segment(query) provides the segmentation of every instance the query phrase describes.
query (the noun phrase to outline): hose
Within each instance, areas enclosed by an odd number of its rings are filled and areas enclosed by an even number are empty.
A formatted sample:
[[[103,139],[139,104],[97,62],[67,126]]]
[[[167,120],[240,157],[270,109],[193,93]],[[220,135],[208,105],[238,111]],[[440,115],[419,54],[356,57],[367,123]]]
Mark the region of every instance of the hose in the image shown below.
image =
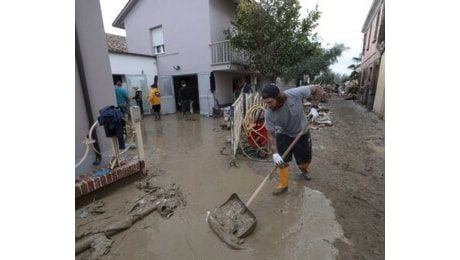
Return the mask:
[[[89,138],[87,136],[83,142],[85,145],[86,143],[86,148],[85,152],[83,156],[75,166],[75,168],[79,167],[81,164],[86,158],[89,152],[90,146],[91,146],[95,153],[99,154],[102,156],[111,157],[113,156],[112,153],[108,154],[103,154],[96,149],[93,144],[96,142],[93,138],[92,140],[92,133],[98,124],[98,121],[96,121],[91,127],[88,134]],[[130,146],[126,146],[126,148],[120,152],[120,155],[124,153],[129,150]],[[132,141],[133,138],[134,140],[134,135],[135,134],[131,133],[131,137],[130,141]]]
[[[80,160],[75,166],[75,168],[79,167],[81,164],[86,158],[88,154],[90,145],[91,145],[96,142],[92,138],[92,132],[95,127],[96,126],[98,122],[96,121],[92,126],[89,131],[89,138],[84,138],[86,139],[82,142],[85,144],[86,144],[86,148],[85,152],[83,156]]]
[[[257,150],[261,150],[265,152],[262,146],[258,144],[262,142],[260,140],[264,141],[268,138],[261,133],[265,126],[265,121],[263,121],[263,124],[258,124],[265,115],[265,108],[261,105],[255,105],[248,109],[243,119],[242,126],[246,137],[251,139],[255,146]],[[242,152],[246,155],[245,156],[253,160],[257,160],[247,154],[243,148],[241,142],[240,143]],[[260,161],[265,161],[264,159]]]
[[[264,139],[268,139],[259,132],[265,127],[265,122],[257,128],[257,123],[261,121],[260,119],[262,116],[262,111],[264,116],[265,112],[265,108],[263,106],[257,105],[252,107],[247,111],[245,117],[244,115],[242,126],[245,132],[246,136],[246,137],[251,138],[251,139],[258,148],[261,148],[256,140],[257,138],[253,137],[252,133],[256,133],[257,137],[260,137]]]

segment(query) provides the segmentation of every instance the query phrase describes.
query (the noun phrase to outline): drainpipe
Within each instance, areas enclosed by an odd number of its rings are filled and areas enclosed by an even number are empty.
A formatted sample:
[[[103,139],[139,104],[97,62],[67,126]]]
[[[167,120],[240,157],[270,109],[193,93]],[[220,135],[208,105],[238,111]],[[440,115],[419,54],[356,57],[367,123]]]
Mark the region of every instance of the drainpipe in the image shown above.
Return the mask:
[[[75,27],[75,45],[76,51],[75,55],[82,88],[83,96],[88,120],[89,128],[93,125],[95,121],[93,116],[89,94],[87,82],[85,73],[83,63],[79,42],[77,30]],[[95,140],[94,146],[97,151],[100,151],[99,142],[96,131],[92,131],[91,139]],[[102,157],[99,153],[95,153],[96,159],[93,165],[99,165],[101,162],[101,157]]]

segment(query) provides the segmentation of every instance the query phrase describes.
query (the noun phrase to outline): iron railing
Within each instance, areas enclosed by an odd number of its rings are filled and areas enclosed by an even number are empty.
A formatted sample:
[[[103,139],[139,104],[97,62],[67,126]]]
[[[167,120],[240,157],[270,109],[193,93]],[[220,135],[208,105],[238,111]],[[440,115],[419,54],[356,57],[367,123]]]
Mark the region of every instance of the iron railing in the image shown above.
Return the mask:
[[[241,52],[232,47],[229,40],[225,40],[227,41],[223,41],[215,42],[210,44],[212,61],[211,65],[235,64],[236,64],[240,65],[245,64],[246,58],[243,52]]]

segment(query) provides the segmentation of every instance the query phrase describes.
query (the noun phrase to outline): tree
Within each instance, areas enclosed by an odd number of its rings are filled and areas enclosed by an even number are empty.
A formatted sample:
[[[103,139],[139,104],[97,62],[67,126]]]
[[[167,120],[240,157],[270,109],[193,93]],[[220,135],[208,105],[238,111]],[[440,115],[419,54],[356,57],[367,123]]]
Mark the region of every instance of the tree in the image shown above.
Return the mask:
[[[313,83],[317,84],[326,85],[335,85],[335,75],[330,69],[326,68],[325,70],[321,72],[321,74],[313,80]]]
[[[356,80],[355,81],[359,82],[360,78],[361,72],[360,72],[361,58],[353,57],[353,60],[355,63],[348,66],[347,68],[351,69],[352,71],[349,76],[348,78],[351,82],[352,81]]]
[[[292,74],[293,76],[295,75],[298,79],[303,77],[303,75],[307,74],[312,82],[316,76],[329,71],[329,66],[335,63],[342,54],[344,50],[348,49],[348,47],[345,47],[344,44],[340,44],[336,43],[332,48],[328,49],[322,48],[317,50],[312,56],[306,57],[303,61],[298,64]]]
[[[236,14],[232,23],[233,27],[225,30],[226,38],[230,40],[232,46],[239,51],[244,53],[247,58],[247,65],[249,70],[256,71],[273,82],[278,77],[284,77],[289,76],[295,66],[304,59],[316,53],[320,50],[320,43],[314,41],[316,34],[313,34],[313,30],[317,25],[317,21],[320,17],[320,12],[316,9],[307,13],[307,17],[300,20],[300,5],[298,0],[279,0],[275,1],[265,0],[257,1],[239,1]]]
[[[332,85],[334,86],[339,83],[343,83],[347,80],[348,76],[344,74],[335,73],[328,68],[327,68],[318,75],[313,81],[313,83],[324,85]]]

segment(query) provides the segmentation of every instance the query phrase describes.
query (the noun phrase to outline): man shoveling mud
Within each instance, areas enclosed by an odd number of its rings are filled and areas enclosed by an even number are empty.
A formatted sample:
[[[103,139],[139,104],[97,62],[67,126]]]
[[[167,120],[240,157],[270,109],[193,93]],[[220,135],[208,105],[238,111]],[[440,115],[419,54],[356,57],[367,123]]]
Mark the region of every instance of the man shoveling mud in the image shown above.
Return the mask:
[[[283,92],[280,91],[277,85],[273,84],[266,85],[262,92],[262,99],[268,108],[265,113],[265,124],[268,134],[268,142],[273,152],[273,160],[275,165],[279,167],[279,176],[280,182],[275,191],[273,191],[273,195],[278,195],[288,190],[290,169],[288,164],[292,159],[293,153],[297,164],[303,176],[306,180],[310,180],[309,172],[312,156],[312,145],[310,131],[307,129],[284,159],[279,155],[284,153],[300,131],[304,131],[308,123],[307,117],[304,112],[303,103],[305,99],[312,99],[311,103],[314,106],[318,105],[324,95],[324,91],[319,85],[302,86],[289,89]],[[318,116],[318,112],[312,107],[310,112],[312,123]]]

